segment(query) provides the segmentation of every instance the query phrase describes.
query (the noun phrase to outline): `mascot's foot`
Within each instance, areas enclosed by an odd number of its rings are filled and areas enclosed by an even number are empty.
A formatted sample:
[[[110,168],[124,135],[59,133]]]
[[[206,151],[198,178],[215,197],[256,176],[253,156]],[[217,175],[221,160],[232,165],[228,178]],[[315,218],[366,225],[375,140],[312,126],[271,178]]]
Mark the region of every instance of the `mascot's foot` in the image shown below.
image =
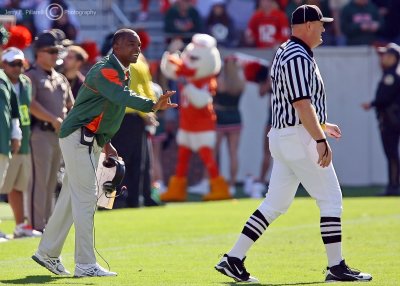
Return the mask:
[[[168,186],[167,191],[160,195],[160,197],[161,201],[166,202],[181,202],[186,201],[187,194],[186,190],[187,184],[187,178],[185,177],[180,177],[172,176],[170,179]]]
[[[219,176],[215,178],[210,180],[210,193],[204,196],[203,195],[203,200],[206,201],[220,200],[224,200],[232,198],[230,193],[229,190],[229,186],[228,184],[222,176]]]

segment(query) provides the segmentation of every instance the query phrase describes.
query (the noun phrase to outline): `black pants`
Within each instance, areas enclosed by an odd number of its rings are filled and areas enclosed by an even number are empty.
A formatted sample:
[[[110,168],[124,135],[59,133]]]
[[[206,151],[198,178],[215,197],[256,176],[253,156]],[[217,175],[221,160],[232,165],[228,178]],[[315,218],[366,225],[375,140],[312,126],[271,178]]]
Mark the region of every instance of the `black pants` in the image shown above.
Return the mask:
[[[380,127],[381,138],[385,155],[387,159],[388,169],[388,183],[386,191],[388,193],[396,193],[400,192],[400,159],[399,152],[400,132],[389,124],[391,123],[383,122]]]
[[[151,198],[150,164],[148,142],[144,119],[137,114],[133,113],[134,114],[126,114],[122,122],[120,129],[112,139],[111,142],[117,150],[119,156],[123,158],[126,168],[125,176],[120,187],[125,186],[127,187],[127,195],[125,202],[121,202],[122,198],[120,196],[116,201],[116,207],[121,206],[125,203],[127,207],[139,207],[139,197],[142,193],[144,201],[144,205],[151,205],[153,202]]]

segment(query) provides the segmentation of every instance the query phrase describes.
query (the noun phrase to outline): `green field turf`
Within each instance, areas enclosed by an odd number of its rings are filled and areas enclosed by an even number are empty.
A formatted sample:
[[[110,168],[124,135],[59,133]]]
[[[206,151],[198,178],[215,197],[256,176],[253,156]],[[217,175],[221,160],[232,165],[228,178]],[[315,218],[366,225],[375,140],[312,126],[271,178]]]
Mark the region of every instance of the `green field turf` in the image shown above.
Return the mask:
[[[171,285],[236,285],[231,278],[223,276],[213,269],[223,253],[229,250],[235,241],[244,223],[262,200],[241,199],[221,202],[172,204],[157,208],[127,209],[97,212],[95,219],[96,229],[96,247],[99,252],[109,263],[112,270],[118,272],[118,277],[92,278],[62,278],[52,274],[38,265],[30,257],[38,246],[39,239],[21,239],[0,243],[0,284],[7,285]],[[305,197],[296,198],[288,213],[275,221],[249,252],[246,264],[248,271],[261,281],[260,285],[323,285],[326,258],[319,232],[319,219],[318,210],[313,200]],[[349,265],[374,275],[373,281],[366,285],[400,285],[400,198],[358,197],[344,198],[343,229],[343,244],[344,254]],[[65,266],[72,272],[74,268],[74,240],[72,231],[68,238],[62,255]],[[11,233],[14,226],[8,205],[0,203],[0,230]],[[105,262],[98,258],[99,264],[106,266]]]

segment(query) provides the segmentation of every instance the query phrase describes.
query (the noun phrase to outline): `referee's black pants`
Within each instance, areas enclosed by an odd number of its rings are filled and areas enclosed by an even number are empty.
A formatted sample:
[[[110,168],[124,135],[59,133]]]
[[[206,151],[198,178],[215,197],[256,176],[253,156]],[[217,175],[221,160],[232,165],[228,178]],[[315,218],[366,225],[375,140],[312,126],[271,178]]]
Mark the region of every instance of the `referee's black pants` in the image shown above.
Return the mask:
[[[400,159],[399,152],[400,134],[400,130],[394,127],[388,122],[383,122],[380,127],[380,131],[382,143],[385,155],[387,159],[388,169],[388,184],[386,190],[386,194],[391,195],[400,194]]]
[[[140,205],[139,198],[141,193],[143,196],[143,202],[145,206],[150,206],[155,204],[151,197],[150,164],[148,142],[147,137],[147,133],[145,129],[145,121],[142,117],[135,113],[126,113],[119,130],[111,141],[120,156],[125,161],[126,171],[123,181],[119,189],[123,186],[127,186],[127,196],[118,197],[116,201],[116,207],[121,207],[125,205],[128,207],[139,207]],[[125,198],[125,202],[121,201]]]

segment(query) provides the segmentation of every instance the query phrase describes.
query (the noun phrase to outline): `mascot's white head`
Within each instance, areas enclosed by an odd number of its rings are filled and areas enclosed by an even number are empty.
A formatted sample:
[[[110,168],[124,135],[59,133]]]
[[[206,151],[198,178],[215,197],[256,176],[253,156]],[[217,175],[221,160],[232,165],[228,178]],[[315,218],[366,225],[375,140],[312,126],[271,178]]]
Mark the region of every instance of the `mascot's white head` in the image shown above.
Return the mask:
[[[181,58],[186,69],[194,71],[194,75],[189,77],[195,80],[200,79],[218,74],[221,68],[221,59],[220,54],[216,46],[216,40],[212,36],[205,34],[196,34],[192,37],[192,41],[186,47],[182,53]]]

